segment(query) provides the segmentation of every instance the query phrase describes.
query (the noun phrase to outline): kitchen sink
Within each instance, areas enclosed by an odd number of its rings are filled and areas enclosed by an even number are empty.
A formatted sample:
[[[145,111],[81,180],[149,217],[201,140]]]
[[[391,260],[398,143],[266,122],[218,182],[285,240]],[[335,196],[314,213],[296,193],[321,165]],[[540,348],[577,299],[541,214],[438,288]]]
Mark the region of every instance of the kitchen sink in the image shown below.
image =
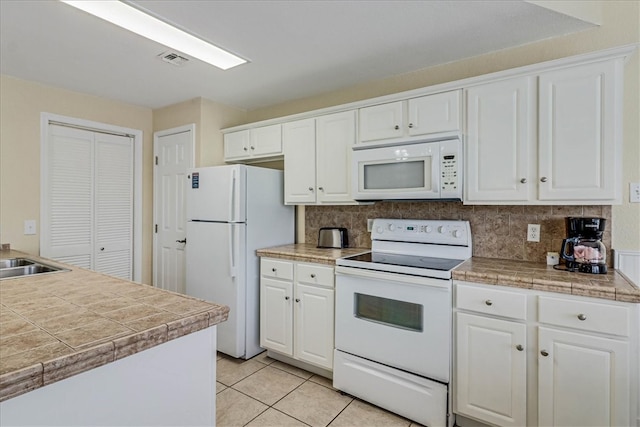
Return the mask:
[[[4,259],[0,260],[0,279],[14,278],[26,276],[44,274],[48,273],[69,271],[70,270],[26,258],[12,258],[10,259]]]

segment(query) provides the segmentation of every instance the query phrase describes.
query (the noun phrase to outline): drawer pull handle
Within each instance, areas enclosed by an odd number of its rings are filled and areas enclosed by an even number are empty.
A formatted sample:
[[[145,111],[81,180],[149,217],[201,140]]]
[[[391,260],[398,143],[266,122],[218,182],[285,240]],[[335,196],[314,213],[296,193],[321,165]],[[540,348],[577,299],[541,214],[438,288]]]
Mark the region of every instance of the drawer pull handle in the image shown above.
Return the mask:
[[[272,272],[276,272],[278,270],[276,268],[272,268]]]
[[[525,348],[521,345],[519,343],[516,347],[517,350],[519,351],[523,351],[524,349]]]
[[[486,300],[485,303],[487,306],[490,306],[494,303],[490,300]]]
[[[550,354],[545,350],[541,350],[541,352],[540,352],[542,356],[546,357]]]
[[[315,278],[317,276],[314,274],[310,274],[311,279],[312,278]]]
[[[586,315],[585,315],[581,313],[582,314],[578,314],[577,318],[581,321],[587,320],[586,319]]]
[[[285,300],[289,300],[291,298],[289,296],[285,296]]]

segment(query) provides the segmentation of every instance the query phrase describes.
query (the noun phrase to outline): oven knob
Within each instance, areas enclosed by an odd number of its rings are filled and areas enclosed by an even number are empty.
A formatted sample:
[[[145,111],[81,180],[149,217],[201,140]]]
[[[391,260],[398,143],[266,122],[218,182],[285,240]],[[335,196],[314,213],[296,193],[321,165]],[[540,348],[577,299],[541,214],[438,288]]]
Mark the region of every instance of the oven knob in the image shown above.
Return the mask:
[[[378,226],[376,229],[376,231],[378,234],[382,234],[384,230],[382,226]]]
[[[395,229],[395,225],[393,224],[388,224],[388,228],[390,232],[391,231],[393,232]]]
[[[447,227],[445,226],[439,226],[438,228],[438,232],[442,234],[445,234],[447,231]]]
[[[454,230],[452,234],[453,234],[453,236],[457,238],[460,237],[461,237],[461,232],[458,230]]]
[[[425,228],[425,232],[428,233],[430,233],[432,231],[432,227],[430,226],[426,226]]]

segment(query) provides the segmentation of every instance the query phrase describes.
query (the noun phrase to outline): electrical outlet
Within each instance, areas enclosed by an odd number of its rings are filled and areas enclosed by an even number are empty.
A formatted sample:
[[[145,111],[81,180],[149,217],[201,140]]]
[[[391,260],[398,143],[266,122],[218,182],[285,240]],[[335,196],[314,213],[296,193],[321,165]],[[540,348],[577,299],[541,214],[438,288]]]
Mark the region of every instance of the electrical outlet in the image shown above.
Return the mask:
[[[629,197],[630,203],[640,203],[640,183],[630,183],[630,193]]]
[[[534,242],[540,242],[540,225],[538,224],[528,224],[527,241]]]
[[[367,219],[367,231],[370,232],[372,231],[373,223],[374,220],[372,219]]]
[[[25,220],[24,223],[24,235],[35,235],[36,233],[36,221],[34,220]]]

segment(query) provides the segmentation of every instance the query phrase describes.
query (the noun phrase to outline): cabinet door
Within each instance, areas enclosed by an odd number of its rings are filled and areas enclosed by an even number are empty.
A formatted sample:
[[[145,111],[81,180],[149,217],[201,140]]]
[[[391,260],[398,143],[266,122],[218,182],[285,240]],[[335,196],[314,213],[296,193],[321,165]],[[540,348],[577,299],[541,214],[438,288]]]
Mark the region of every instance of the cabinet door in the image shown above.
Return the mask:
[[[351,167],[350,163],[352,147],[355,143],[355,110],[322,116],[316,119],[316,149],[317,181],[318,189],[317,202],[324,203],[352,202],[351,193]]]
[[[285,204],[295,204],[316,203],[316,176],[315,137],[315,119],[307,119],[283,124],[284,160]]]
[[[616,169],[621,169],[620,151],[621,147],[620,121],[622,108],[621,83],[622,63],[617,60],[574,67],[540,74],[539,137],[539,200],[615,200],[617,196]]]
[[[526,328],[524,324],[462,313],[456,313],[456,396],[455,403],[456,413],[467,415],[492,424],[503,426],[526,426],[526,353],[524,349],[526,342]]]
[[[472,87],[466,91],[467,109],[466,167],[465,182],[466,201],[476,202],[491,201],[526,201],[533,196],[530,183],[535,165],[534,147],[535,141],[535,113],[534,80],[530,77],[523,77]]]
[[[249,148],[251,156],[265,156],[281,154],[282,152],[282,128],[280,124],[267,126],[251,129],[250,135]]]
[[[361,142],[373,141],[401,137],[404,133],[403,111],[404,105],[404,101],[395,102],[368,107],[359,109],[359,138]]]
[[[296,286],[295,313],[295,344],[294,357],[331,370],[333,369],[334,331],[334,290],[299,284],[299,282]]]
[[[629,355],[629,347],[627,342],[540,327],[538,338],[539,342],[538,365],[538,420],[540,426],[631,426],[630,412]]]
[[[270,279],[261,276],[260,293],[260,346],[265,348],[270,349],[292,356],[293,354],[293,304],[292,300],[293,296],[293,282]]]
[[[411,99],[409,99],[408,104],[409,117],[408,121],[409,135],[414,136],[435,133],[458,131],[461,129],[460,112],[460,104],[461,90],[448,92]]]
[[[249,158],[249,129],[236,132],[228,133],[224,135],[224,155],[225,161],[244,158]]]

